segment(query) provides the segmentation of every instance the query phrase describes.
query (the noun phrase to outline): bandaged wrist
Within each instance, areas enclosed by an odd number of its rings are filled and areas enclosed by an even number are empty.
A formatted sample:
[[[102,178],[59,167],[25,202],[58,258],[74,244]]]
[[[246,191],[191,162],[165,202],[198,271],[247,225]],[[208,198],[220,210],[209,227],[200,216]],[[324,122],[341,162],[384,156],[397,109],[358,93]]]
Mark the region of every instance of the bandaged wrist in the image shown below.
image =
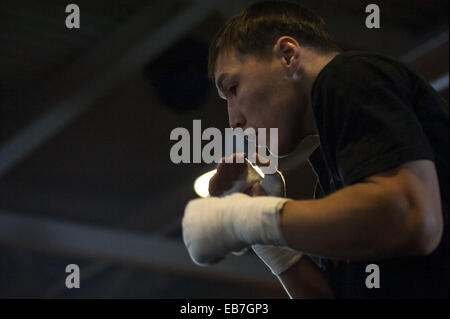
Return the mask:
[[[282,235],[280,225],[280,213],[284,205],[289,199],[277,197],[266,196],[256,197],[252,197],[242,194],[237,193],[226,197],[232,205],[230,205],[229,213],[232,224],[234,235],[241,241],[250,245],[257,244],[280,246],[288,245]]]

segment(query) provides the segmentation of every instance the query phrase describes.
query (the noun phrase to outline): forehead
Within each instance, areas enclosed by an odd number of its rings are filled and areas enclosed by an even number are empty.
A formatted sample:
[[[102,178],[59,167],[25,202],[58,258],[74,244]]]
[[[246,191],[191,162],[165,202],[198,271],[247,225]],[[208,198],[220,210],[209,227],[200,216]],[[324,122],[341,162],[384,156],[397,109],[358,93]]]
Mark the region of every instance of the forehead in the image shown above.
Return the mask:
[[[217,81],[218,76],[224,73],[231,73],[237,70],[241,69],[246,66],[249,58],[247,55],[240,54],[237,50],[233,49],[228,49],[219,54],[216,62],[215,69],[215,80]]]

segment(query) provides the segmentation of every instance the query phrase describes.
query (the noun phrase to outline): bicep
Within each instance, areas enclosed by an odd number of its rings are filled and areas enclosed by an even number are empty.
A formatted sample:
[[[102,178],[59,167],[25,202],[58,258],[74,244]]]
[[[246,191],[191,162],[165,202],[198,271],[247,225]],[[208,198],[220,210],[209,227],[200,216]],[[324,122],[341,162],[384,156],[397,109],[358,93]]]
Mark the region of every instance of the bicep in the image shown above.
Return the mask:
[[[410,161],[391,169],[369,176],[363,179],[366,182],[372,182],[382,187],[388,192],[395,194],[402,194],[407,200],[409,205],[418,209],[429,212],[431,214],[437,214],[442,215],[442,211],[439,184],[436,168],[434,162],[430,160],[416,160]]]
[[[439,243],[442,236],[443,228],[443,222],[442,207],[438,176],[434,162],[429,160],[416,160],[407,162],[392,169],[381,172],[364,178],[363,182],[372,183],[383,191],[392,202],[393,204],[403,208],[408,217],[409,224],[419,243],[419,247],[425,247],[421,249],[426,254],[434,250]]]

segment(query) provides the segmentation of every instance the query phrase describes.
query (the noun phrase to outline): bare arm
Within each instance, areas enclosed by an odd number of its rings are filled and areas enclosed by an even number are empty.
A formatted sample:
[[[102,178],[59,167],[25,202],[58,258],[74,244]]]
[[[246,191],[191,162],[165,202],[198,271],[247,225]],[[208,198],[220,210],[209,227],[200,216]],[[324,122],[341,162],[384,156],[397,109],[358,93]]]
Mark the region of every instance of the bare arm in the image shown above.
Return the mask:
[[[438,180],[433,161],[421,160],[407,163],[396,168],[370,177],[361,182],[344,188],[324,198],[316,200],[291,201],[286,203],[281,214],[281,227],[285,238],[292,248],[310,253],[329,257],[351,259],[380,258],[407,255],[425,255],[431,253],[439,244],[443,230],[442,211]]]
[[[281,274],[278,278],[290,297],[294,299],[329,299],[334,297],[329,281],[324,274],[308,256],[303,256],[296,264]]]

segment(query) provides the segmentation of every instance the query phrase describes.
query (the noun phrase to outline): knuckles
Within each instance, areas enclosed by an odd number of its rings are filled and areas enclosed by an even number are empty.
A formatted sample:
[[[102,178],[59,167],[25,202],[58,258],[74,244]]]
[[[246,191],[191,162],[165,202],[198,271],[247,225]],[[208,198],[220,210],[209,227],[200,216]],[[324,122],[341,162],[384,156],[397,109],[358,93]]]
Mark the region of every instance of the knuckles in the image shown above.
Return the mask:
[[[240,153],[238,154],[234,154],[227,158],[228,159],[223,158],[220,164],[218,164],[216,172],[211,179],[209,185],[209,192],[211,196],[219,196],[221,195],[232,186],[234,182],[240,178],[247,168],[247,164],[243,161],[245,154]],[[242,161],[242,163],[238,162]]]

